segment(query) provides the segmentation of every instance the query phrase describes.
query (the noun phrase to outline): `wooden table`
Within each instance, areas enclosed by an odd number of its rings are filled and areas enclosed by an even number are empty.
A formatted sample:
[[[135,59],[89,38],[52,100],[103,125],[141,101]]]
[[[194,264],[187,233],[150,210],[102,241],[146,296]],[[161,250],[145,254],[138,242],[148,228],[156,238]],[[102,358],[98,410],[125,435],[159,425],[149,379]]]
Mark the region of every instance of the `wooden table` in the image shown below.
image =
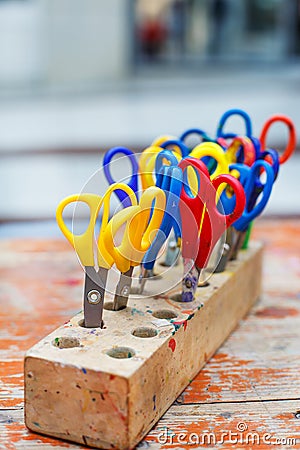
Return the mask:
[[[300,448],[300,235],[300,219],[286,220],[269,220],[259,220],[255,226],[254,237],[265,242],[264,281],[263,296],[250,314],[191,383],[138,447],[150,449],[204,447],[228,449],[235,448]],[[0,241],[0,297],[1,301],[0,368],[0,449],[73,448],[84,447],[35,434],[26,429],[23,418],[23,359],[25,351],[39,340],[71,317],[79,310],[82,286],[82,271],[72,250],[64,240],[15,239]]]

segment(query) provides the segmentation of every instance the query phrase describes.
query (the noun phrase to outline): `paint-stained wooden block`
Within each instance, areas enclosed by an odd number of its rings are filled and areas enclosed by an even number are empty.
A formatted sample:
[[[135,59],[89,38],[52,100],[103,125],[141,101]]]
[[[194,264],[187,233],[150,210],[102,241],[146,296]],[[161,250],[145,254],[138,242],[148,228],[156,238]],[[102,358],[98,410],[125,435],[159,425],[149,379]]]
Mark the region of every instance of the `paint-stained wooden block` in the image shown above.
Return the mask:
[[[208,287],[198,288],[196,299],[191,303],[181,303],[171,299],[173,293],[169,296],[153,298],[130,298],[128,307],[121,311],[104,310],[105,329],[87,329],[79,325],[83,319],[82,312],[27,351],[25,359],[25,424],[33,431],[100,448],[130,449],[136,445],[151,428],[218,348],[258,298],[261,290],[262,256],[262,245],[253,242],[248,250],[240,252],[238,260],[230,263],[226,272],[211,276]],[[179,266],[171,271],[173,279],[180,279],[181,270]]]

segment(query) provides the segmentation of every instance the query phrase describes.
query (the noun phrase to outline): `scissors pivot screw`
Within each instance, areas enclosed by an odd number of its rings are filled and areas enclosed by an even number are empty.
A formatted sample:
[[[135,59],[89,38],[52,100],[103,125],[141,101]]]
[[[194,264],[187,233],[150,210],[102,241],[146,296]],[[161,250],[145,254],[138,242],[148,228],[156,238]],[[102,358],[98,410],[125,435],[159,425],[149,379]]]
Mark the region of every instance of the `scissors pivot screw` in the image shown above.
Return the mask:
[[[99,291],[95,290],[90,290],[87,295],[87,299],[89,303],[95,305],[99,303],[102,299],[101,293]]]
[[[186,279],[185,281],[185,285],[189,290],[192,286],[192,281],[190,279]]]
[[[122,290],[121,291],[121,295],[124,296],[128,296],[130,292],[130,287],[128,286],[124,286]]]

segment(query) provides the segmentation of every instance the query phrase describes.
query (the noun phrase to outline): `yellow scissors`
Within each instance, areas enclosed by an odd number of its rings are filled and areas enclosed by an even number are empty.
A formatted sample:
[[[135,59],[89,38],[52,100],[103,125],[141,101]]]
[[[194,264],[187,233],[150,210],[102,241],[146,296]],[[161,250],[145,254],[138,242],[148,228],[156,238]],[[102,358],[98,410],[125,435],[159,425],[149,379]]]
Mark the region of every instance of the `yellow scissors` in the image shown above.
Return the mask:
[[[104,232],[104,239],[107,249],[114,259],[116,267],[121,273],[120,279],[117,286],[113,304],[113,310],[119,310],[126,307],[131,286],[133,268],[141,263],[144,256],[154,240],[162,222],[164,216],[166,203],[166,197],[163,190],[155,186],[146,189],[143,193],[137,207],[132,207],[133,213],[127,222],[123,240],[120,246],[116,247],[114,243],[115,236],[120,227],[124,222],[119,214],[113,216]]]
[[[93,194],[85,194],[72,195],[62,200],[57,209],[56,216],[58,225],[65,236],[74,248],[82,264],[85,268],[84,302],[84,327],[102,327],[103,323],[102,319],[104,298],[108,271],[115,262],[115,252],[109,251],[106,244],[105,231],[109,224],[110,201],[112,193],[117,189],[124,191],[128,196],[131,202],[131,205],[118,212],[114,217],[118,224],[118,228],[114,228],[114,233],[124,224],[129,222],[133,216],[137,216],[143,212],[142,204],[144,204],[143,193],[139,205],[132,189],[125,184],[119,183],[115,183],[109,187],[103,197]],[[66,225],[63,218],[63,211],[68,204],[82,202],[88,205],[90,212],[90,217],[88,226],[83,234],[77,235],[71,232]],[[127,226],[120,245],[122,254],[126,256],[131,253],[131,249],[130,245],[131,241],[136,243],[137,237],[127,236],[128,232],[134,234],[132,229]],[[153,201],[158,197],[157,205],[164,210],[165,194],[160,189],[156,188],[154,192],[145,191],[145,195]],[[103,210],[102,219],[97,244],[97,263],[95,263],[94,253],[96,220],[103,205]],[[148,226],[148,234],[158,229],[163,215],[154,211],[152,218]],[[127,293],[128,300],[130,285]],[[139,235],[141,234],[140,225],[139,227]],[[116,249],[113,243],[113,249]]]
[[[213,167],[213,171],[210,175],[210,179],[213,180],[219,175],[224,174],[229,174],[229,163],[227,158],[221,146],[216,143],[210,142],[204,142],[194,147],[189,156],[198,159],[209,157],[215,162]]]

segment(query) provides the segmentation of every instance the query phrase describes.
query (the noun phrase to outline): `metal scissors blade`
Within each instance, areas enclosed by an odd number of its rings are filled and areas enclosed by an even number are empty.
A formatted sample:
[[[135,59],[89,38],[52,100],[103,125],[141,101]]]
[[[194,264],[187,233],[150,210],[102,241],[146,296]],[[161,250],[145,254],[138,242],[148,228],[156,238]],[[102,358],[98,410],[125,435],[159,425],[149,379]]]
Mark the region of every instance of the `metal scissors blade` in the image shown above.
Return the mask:
[[[128,302],[128,298],[130,293],[131,288],[132,280],[133,267],[130,267],[130,268],[127,272],[121,273],[119,281],[117,285],[113,303],[113,310],[116,311],[126,308]]]
[[[103,325],[102,320],[105,289],[107,278],[108,270],[101,267],[97,273],[95,269],[96,268],[87,266],[85,269],[84,299],[84,326],[88,328],[101,327],[101,329]]]

